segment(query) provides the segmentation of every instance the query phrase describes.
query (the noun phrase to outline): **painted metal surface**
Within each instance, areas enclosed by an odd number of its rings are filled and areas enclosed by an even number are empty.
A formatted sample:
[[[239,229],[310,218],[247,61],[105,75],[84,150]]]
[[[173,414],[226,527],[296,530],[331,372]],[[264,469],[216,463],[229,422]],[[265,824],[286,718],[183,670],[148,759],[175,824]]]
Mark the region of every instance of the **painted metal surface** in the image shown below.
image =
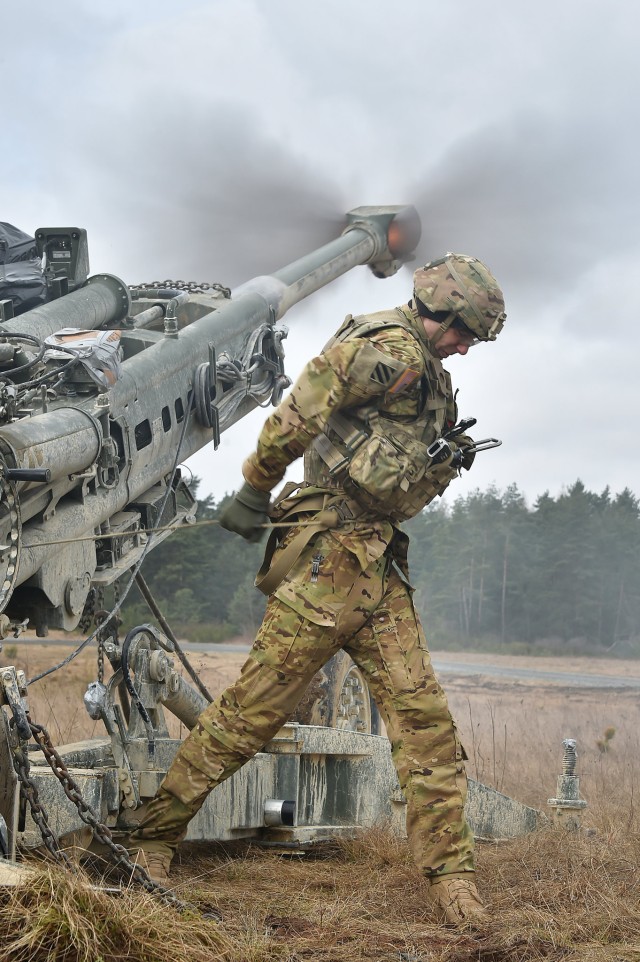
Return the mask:
[[[391,759],[389,742],[385,737],[329,728],[288,724],[258,755],[212,793],[189,827],[188,840],[224,840],[252,838],[261,842],[304,846],[388,824],[403,835],[405,806]],[[138,822],[142,812],[120,809],[118,777],[108,739],[98,739],[67,747],[60,752],[86,798],[111,828],[129,829]],[[486,786],[470,780],[467,813],[475,834],[482,838],[509,838],[529,832],[541,825],[541,814]],[[33,754],[31,774],[57,833],[64,838],[83,829],[84,824],[55,777]],[[154,794],[180,742],[167,739],[156,743],[156,769],[134,770],[141,796],[148,799]],[[273,798],[296,802],[294,826],[269,826],[265,824],[265,803]],[[27,848],[42,844],[37,828],[28,815],[24,830],[18,833],[19,844]],[[142,761],[146,752],[138,751],[136,761]]]

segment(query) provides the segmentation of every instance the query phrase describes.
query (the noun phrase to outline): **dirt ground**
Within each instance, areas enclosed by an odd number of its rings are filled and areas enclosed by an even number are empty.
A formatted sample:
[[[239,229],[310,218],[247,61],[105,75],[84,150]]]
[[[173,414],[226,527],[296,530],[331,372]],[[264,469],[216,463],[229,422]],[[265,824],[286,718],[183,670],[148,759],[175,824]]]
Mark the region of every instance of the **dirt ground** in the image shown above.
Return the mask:
[[[92,892],[59,869],[10,895],[0,895],[0,962],[119,960],[126,957],[137,962],[347,962],[473,962],[640,962],[640,829],[636,801],[640,787],[638,751],[639,693],[630,689],[600,689],[451,673],[442,676],[469,758],[469,774],[543,810],[562,768],[562,738],[573,737],[578,741],[581,793],[587,801],[584,833],[575,837],[549,829],[502,845],[481,845],[477,853],[481,891],[492,907],[492,919],[478,932],[462,934],[438,926],[429,907],[427,887],[413,866],[405,842],[376,829],[362,839],[315,857],[283,857],[242,845],[182,851],[173,876],[176,892],[198,906],[218,905],[224,921],[217,926],[176,913],[138,890],[126,890],[117,900]],[[96,674],[95,651],[86,651],[68,666],[29,687],[32,719],[47,726],[58,744],[104,732],[84,711],[81,694]],[[640,676],[640,663],[581,659],[544,659],[442,652],[442,661],[465,663],[491,663],[584,673]],[[4,663],[17,664],[30,678],[69,655],[70,648],[17,642],[14,651],[5,645]],[[237,674],[245,653],[193,653],[192,661],[213,694],[221,690]]]

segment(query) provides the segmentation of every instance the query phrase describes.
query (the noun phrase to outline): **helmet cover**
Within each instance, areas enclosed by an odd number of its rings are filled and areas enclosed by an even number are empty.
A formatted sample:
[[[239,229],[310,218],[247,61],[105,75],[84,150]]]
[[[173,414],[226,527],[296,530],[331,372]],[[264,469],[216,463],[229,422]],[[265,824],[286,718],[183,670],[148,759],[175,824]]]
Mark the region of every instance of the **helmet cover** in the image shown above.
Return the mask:
[[[428,263],[414,272],[414,295],[431,313],[448,312],[451,316],[448,326],[458,317],[479,340],[494,340],[501,330],[506,318],[504,298],[495,278],[486,266],[478,259],[465,255],[448,253],[445,257]]]

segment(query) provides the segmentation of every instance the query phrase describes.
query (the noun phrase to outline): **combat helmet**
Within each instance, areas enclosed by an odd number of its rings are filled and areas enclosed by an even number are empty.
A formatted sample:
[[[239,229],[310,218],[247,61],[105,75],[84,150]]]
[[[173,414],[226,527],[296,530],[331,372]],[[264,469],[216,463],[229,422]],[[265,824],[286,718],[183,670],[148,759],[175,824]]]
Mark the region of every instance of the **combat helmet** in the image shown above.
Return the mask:
[[[434,344],[455,321],[461,322],[480,341],[493,341],[502,329],[506,318],[503,294],[493,275],[481,261],[471,256],[449,253],[442,258],[430,262],[414,272],[414,296],[432,314],[446,314],[438,332],[431,340]]]

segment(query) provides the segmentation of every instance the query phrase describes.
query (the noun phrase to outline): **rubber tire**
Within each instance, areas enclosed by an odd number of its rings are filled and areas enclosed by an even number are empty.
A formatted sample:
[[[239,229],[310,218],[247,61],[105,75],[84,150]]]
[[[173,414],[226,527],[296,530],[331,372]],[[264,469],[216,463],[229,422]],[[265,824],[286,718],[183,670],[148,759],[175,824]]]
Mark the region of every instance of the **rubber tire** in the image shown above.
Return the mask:
[[[300,724],[317,725],[378,735],[385,735],[385,729],[377,707],[371,696],[364,677],[352,660],[344,651],[340,651],[314,676],[292,719]]]

